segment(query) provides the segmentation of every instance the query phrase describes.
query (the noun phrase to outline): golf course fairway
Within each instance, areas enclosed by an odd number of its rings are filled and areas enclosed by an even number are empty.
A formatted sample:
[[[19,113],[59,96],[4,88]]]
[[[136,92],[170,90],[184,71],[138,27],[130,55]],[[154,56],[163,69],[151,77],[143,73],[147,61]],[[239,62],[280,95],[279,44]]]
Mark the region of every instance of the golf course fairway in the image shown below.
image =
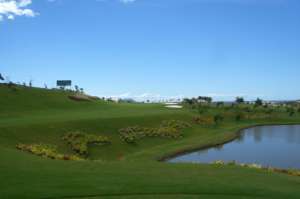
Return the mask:
[[[172,164],[159,161],[175,154],[190,150],[222,144],[235,138],[240,129],[254,125],[271,124],[293,124],[300,123],[300,115],[289,116],[286,112],[280,110],[267,117],[245,119],[238,121],[225,116],[223,121],[219,125],[205,126],[193,123],[193,118],[200,114],[188,108],[176,109],[167,108],[162,104],[122,103],[108,102],[103,100],[77,101],[69,99],[70,92],[64,91],[22,87],[18,86],[13,89],[1,83],[0,88],[0,199],[90,199],[111,198],[138,199],[142,198],[215,199],[261,199],[265,198],[276,199],[300,199],[300,177],[257,169],[245,168],[235,165],[191,164]],[[86,160],[74,161],[58,160],[42,157],[16,149],[17,144],[47,144],[56,146],[59,152],[65,154],[74,154],[70,147],[62,138],[66,133],[78,131],[90,134],[106,136],[110,139],[110,144],[102,145],[88,145],[89,154]],[[182,129],[183,137],[176,139],[157,137],[146,137],[134,143],[126,143],[120,139],[119,130],[125,128],[138,125],[144,127],[153,128],[168,120],[176,120],[191,123],[190,127]],[[206,114],[216,114],[226,109],[213,107]]]

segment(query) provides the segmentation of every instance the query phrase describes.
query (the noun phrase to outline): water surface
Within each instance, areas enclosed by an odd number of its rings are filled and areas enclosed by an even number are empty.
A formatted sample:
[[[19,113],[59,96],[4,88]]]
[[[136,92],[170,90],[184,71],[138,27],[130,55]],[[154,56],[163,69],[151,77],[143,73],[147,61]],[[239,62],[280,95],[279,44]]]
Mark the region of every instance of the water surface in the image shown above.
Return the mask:
[[[179,156],[169,160],[169,162],[189,162],[210,163],[217,160],[230,161],[236,161],[240,163],[254,163],[266,166],[270,166],[278,168],[295,168],[300,169],[300,125],[286,125],[284,126],[263,126],[251,128],[243,130],[239,138],[234,141],[219,147],[216,147],[205,150],[201,150],[187,154]]]

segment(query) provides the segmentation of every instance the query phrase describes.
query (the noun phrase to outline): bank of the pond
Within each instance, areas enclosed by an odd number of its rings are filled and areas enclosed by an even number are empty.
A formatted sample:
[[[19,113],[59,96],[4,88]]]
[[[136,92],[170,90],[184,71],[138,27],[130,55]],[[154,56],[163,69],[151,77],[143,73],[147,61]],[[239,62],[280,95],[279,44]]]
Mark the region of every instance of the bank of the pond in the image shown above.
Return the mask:
[[[223,134],[224,136],[221,138],[206,144],[202,144],[198,146],[186,147],[167,154],[163,154],[162,156],[157,158],[157,161],[163,162],[167,162],[171,159],[181,156],[198,151],[204,150],[221,146],[234,141],[234,140],[238,139],[245,130],[257,127],[268,126],[281,126],[296,125],[300,125],[300,123],[298,122],[287,122],[283,123],[281,122],[279,123],[269,123],[253,124],[240,128],[236,131]]]

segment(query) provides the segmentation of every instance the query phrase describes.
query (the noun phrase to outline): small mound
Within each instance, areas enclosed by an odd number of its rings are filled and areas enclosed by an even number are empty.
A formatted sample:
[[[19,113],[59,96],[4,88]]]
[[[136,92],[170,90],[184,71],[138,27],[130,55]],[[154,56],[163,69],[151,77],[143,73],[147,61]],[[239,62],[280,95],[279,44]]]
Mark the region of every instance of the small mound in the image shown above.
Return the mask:
[[[91,96],[83,94],[77,94],[75,95],[71,95],[67,97],[70,99],[76,101],[91,101],[97,100],[101,99],[95,96]]]

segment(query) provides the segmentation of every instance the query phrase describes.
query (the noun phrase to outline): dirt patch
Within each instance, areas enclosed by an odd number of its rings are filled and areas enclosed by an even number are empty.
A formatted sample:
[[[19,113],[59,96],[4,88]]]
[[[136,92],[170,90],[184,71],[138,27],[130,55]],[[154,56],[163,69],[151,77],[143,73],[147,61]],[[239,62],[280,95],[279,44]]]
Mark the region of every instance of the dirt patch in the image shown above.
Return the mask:
[[[75,95],[71,95],[67,97],[70,99],[76,101],[93,101],[101,99],[95,96],[91,96],[82,94],[77,94]]]

